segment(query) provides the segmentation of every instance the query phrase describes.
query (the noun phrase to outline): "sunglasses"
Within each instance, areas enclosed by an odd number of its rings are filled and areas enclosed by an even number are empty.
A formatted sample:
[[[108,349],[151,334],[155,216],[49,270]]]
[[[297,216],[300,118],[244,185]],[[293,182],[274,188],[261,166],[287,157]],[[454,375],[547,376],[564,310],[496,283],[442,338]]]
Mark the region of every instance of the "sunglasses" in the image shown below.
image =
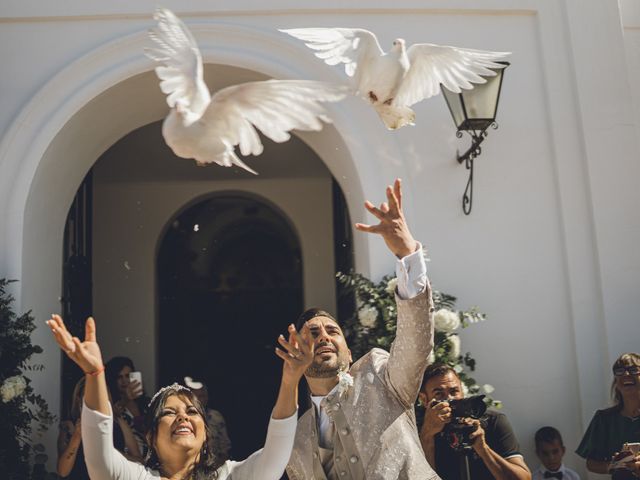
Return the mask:
[[[640,366],[630,366],[626,367],[618,367],[613,369],[613,374],[617,377],[622,376],[626,373],[625,372],[629,374],[630,375],[639,375],[640,373]]]

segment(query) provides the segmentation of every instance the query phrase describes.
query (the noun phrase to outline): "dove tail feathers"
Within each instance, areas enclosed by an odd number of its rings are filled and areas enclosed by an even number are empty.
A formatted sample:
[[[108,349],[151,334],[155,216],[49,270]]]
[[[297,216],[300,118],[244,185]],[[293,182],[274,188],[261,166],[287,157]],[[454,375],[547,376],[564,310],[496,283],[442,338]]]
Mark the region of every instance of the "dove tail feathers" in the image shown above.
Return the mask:
[[[237,156],[233,150],[231,150],[226,153],[226,154],[231,161],[232,164],[236,165],[245,170],[255,175],[258,175],[258,173],[247,165]]]
[[[411,108],[402,106],[394,106],[383,104],[378,104],[373,106],[385,125],[390,130],[395,130],[407,125],[414,125],[415,117],[415,113]]]
[[[258,175],[258,173],[243,162],[236,154],[233,146],[227,140],[222,140],[226,148],[224,152],[216,158],[215,157],[214,162],[221,166],[230,167],[233,165],[236,165],[249,172],[255,175]]]
[[[224,154],[214,158],[205,160],[198,158],[194,158],[197,165],[202,167],[210,165],[212,163],[225,167],[230,167],[236,165],[245,170],[255,175],[258,175],[258,173],[247,165],[237,156],[233,150],[229,151],[224,153]]]
[[[198,166],[206,166],[215,163],[218,165],[225,167],[231,167],[235,165],[255,175],[259,174],[242,161],[236,154],[232,145],[227,142],[228,141],[222,140],[226,147],[225,151],[214,156],[205,157],[194,155],[193,158],[196,162]]]

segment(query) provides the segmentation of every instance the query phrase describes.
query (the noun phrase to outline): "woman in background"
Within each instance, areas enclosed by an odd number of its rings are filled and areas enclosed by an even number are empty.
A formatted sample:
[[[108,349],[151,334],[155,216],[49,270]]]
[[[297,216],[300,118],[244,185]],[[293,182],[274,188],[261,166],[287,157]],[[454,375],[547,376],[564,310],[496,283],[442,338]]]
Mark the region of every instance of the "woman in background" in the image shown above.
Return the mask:
[[[84,393],[85,378],[83,376],[76,384],[73,390],[70,409],[68,417],[60,423],[60,427],[58,439],[58,453],[57,472],[60,477],[72,480],[89,480],[89,476],[87,472],[82,449],[81,432],[81,421],[80,417],[82,406],[82,400]]]
[[[105,365],[105,375],[115,415],[124,419],[134,434],[139,450],[143,457],[147,455],[147,446],[145,438],[146,433],[144,425],[146,411],[149,399],[144,393],[142,386],[137,380],[131,381],[128,375],[136,369],[133,362],[129,357],[117,356],[110,359]]]
[[[61,422],[58,440],[58,453],[57,472],[60,477],[72,480],[89,480],[89,476],[84,459],[81,434],[81,415],[86,377],[82,377],[76,384],[73,391],[69,415],[66,420]],[[124,419],[120,416],[116,416],[116,421],[113,425],[113,436],[115,448],[122,452],[127,452],[128,458],[135,461],[142,461],[142,456],[133,433]]]
[[[614,406],[596,412],[575,453],[586,459],[586,465],[588,470],[595,473],[606,474],[611,473],[613,456],[622,450],[624,443],[640,442],[640,355],[636,353],[624,353],[614,363],[612,369],[614,377],[611,388]],[[630,455],[625,467],[636,476],[640,476],[640,454]]]

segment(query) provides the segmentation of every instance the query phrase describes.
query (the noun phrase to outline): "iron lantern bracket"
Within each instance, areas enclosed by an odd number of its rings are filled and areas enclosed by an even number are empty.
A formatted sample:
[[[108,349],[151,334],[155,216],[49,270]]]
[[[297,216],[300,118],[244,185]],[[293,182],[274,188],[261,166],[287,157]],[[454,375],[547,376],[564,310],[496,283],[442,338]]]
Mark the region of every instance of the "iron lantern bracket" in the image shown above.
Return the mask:
[[[462,200],[462,207],[465,215],[469,215],[472,209],[473,189],[473,167],[474,161],[481,153],[481,145],[487,136],[489,126],[494,129],[498,128],[497,123],[493,122],[486,128],[482,130],[464,130],[471,136],[471,145],[469,149],[462,154],[457,153],[457,160],[459,164],[465,163],[465,168],[470,172]],[[463,134],[463,130],[459,130],[455,133],[457,138],[462,138]]]

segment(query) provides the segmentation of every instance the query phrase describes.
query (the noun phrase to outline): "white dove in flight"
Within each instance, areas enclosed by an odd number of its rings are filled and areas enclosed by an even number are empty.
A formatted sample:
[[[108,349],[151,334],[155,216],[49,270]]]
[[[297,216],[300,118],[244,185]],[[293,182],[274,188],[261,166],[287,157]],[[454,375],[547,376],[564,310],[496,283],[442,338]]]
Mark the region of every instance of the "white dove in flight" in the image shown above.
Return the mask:
[[[256,129],[275,142],[286,142],[290,137],[290,131],[294,129],[313,131],[321,131],[324,122],[331,123],[322,103],[339,101],[346,96],[346,87],[316,81],[300,80],[273,80],[250,82],[224,88],[212,96],[203,79],[203,64],[201,55],[195,40],[185,24],[168,9],[158,8],[153,17],[159,24],[148,32],[156,47],[145,49],[145,54],[160,65],[155,68],[162,92],[167,94],[167,102],[171,110],[163,123],[162,134],[167,144],[177,156],[195,159],[199,165],[214,163],[228,167],[236,165],[252,173],[257,174],[236,155],[234,148],[237,144],[242,155],[258,155],[262,153],[263,147]]]
[[[279,30],[302,41],[329,65],[345,64],[345,73],[353,78],[356,92],[370,102],[387,127],[391,130],[414,124],[415,112],[409,107],[440,92],[440,85],[455,93],[473,88],[473,83],[485,83],[483,76],[495,76],[491,68],[503,68],[504,64],[496,63],[510,54],[506,52],[492,52],[429,44],[415,44],[406,49],[404,39],[396,39],[390,51],[384,53],[373,33],[365,29],[347,28],[298,28]]]

